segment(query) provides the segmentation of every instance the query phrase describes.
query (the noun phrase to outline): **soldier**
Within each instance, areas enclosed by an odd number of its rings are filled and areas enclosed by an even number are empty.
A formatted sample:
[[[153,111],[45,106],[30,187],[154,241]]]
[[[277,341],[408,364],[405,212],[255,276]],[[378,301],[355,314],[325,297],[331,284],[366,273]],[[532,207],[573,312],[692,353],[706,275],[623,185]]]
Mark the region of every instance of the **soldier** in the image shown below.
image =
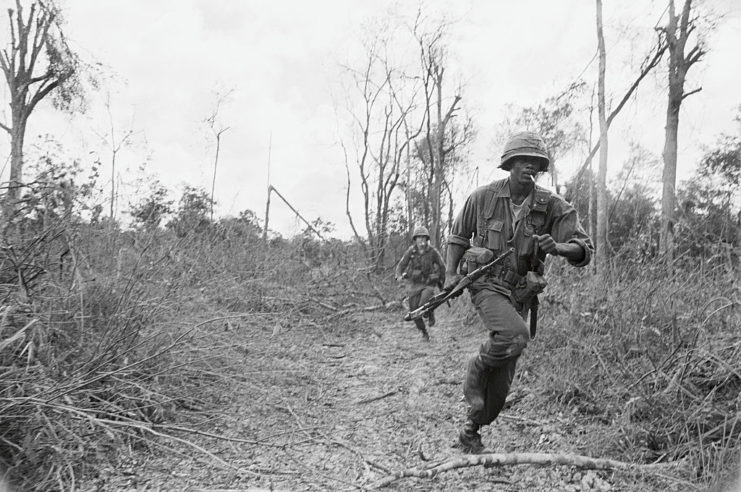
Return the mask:
[[[548,169],[550,158],[544,142],[538,134],[531,132],[513,134],[506,144],[499,167],[509,173],[509,177],[476,189],[468,198],[454,223],[448,240],[447,261],[448,287],[456,284],[461,278],[458,269],[462,259],[470,270],[481,262],[480,258],[490,258],[514,247],[514,253],[470,286],[471,298],[488,333],[488,338],[469,362],[464,382],[464,396],[469,407],[466,421],[459,434],[459,443],[464,452],[479,453],[484,451],[479,428],[493,422],[503,407],[513,379],[517,360],[534,332],[537,309],[537,295],[545,286],[543,266],[547,254],[564,257],[573,266],[582,267],[588,264],[593,253],[593,245],[580,224],[575,209],[559,196],[535,184],[535,175]],[[525,322],[529,311],[531,317],[530,331]]]
[[[413,235],[413,244],[405,252],[396,268],[396,279],[400,281],[407,280],[407,296],[410,310],[416,309],[430,299],[435,294],[435,286],[442,287],[445,281],[445,264],[438,250],[429,245],[429,232],[427,228],[420,226],[415,229]],[[416,319],[415,323],[417,328],[421,333],[424,340],[429,342],[429,336],[423,319]],[[434,326],[435,322],[434,312],[427,316],[430,326]]]

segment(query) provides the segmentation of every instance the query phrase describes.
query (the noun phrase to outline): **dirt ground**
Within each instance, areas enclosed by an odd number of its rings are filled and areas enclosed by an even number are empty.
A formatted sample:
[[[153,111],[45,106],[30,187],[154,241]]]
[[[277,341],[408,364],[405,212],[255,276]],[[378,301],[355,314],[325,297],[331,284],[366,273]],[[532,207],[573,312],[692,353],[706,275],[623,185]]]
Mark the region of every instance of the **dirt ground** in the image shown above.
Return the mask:
[[[158,452],[156,446],[133,451],[125,466],[104,471],[81,487],[88,490],[363,490],[393,472],[462,456],[453,445],[466,412],[461,389],[464,363],[486,336],[478,323],[467,324],[447,308],[440,309],[438,325],[430,330],[432,341],[425,344],[411,323],[402,323],[399,313],[359,313],[346,318],[334,328],[311,321],[290,324],[258,315],[216,323],[204,335],[223,356],[210,370],[199,370],[190,383],[200,388],[192,399],[179,402],[176,425],[198,431],[176,433],[193,444],[174,443],[177,454]],[[595,472],[572,467],[520,465],[494,468],[470,467],[443,473],[431,479],[403,478],[394,482],[384,490],[571,491],[686,490],[678,480],[623,472]],[[532,452],[589,454],[589,433],[596,431],[553,409],[537,408],[528,389],[529,376],[520,369],[505,410],[495,424],[483,429],[483,440],[491,452]],[[527,351],[548,350],[534,341]],[[195,449],[194,445],[213,454],[213,458]]]

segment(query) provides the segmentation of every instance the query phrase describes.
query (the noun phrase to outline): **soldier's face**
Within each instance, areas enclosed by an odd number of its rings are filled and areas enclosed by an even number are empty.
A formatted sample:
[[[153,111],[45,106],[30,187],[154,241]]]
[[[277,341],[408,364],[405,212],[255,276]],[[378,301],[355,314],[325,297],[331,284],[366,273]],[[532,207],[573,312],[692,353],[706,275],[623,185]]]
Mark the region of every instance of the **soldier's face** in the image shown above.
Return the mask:
[[[512,181],[528,186],[533,184],[536,176],[540,169],[540,163],[535,159],[530,159],[526,157],[518,157],[513,160],[510,170],[510,177]]]
[[[429,241],[427,237],[423,236],[417,236],[415,239],[415,243],[418,248],[422,248],[426,247]]]

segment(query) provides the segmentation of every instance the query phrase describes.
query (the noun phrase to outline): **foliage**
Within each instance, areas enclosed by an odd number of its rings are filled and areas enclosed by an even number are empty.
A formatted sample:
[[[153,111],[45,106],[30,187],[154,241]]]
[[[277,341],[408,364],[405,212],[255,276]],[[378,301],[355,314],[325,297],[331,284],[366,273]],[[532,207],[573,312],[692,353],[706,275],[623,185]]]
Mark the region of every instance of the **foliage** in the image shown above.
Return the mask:
[[[178,237],[185,237],[189,232],[193,231],[197,233],[205,231],[208,227],[210,223],[209,217],[212,204],[210,194],[204,189],[187,185],[184,190],[179,200],[178,206],[171,221],[167,223],[167,227],[175,232]]]
[[[42,142],[42,151],[37,154],[29,154],[35,158],[28,166],[32,177],[25,187],[24,193],[17,202],[13,213],[4,224],[7,233],[9,228],[20,224],[26,230],[32,229],[38,232],[58,221],[69,221],[77,222],[85,220],[98,221],[102,209],[93,202],[98,178],[98,166],[94,163],[86,177],[80,161],[67,162],[63,156],[62,146],[48,135]]]
[[[28,120],[40,101],[50,96],[56,107],[65,110],[82,109],[83,93],[81,79],[81,61],[68,45],[61,27],[60,12],[53,1],[31,1],[25,9],[20,0],[16,0],[14,9],[8,9],[9,31],[11,35],[10,46],[0,53],[0,64],[9,93],[10,109],[10,122],[0,123],[0,127],[9,134],[11,143],[9,187],[5,201],[5,209],[9,214],[19,197],[23,182],[24,142]]]
[[[543,300],[541,342],[548,350],[535,352],[520,370],[539,374],[535,384],[542,397],[563,407],[586,427],[599,423],[606,425],[591,441],[592,453],[642,462],[686,460],[685,469],[692,471],[694,479],[708,480],[727,464],[722,461],[741,437],[741,425],[738,395],[741,388],[741,378],[735,369],[741,362],[737,334],[733,329],[741,320],[737,306],[741,292],[728,265],[709,266],[701,259],[685,260],[670,278],[659,265],[648,261],[640,247],[627,245],[613,261],[609,286],[597,283],[595,278],[577,271],[564,269],[561,263],[552,265],[548,276],[552,281]]]
[[[714,149],[708,150],[698,168],[696,175],[678,192],[678,205],[680,213],[675,240],[677,244],[678,252],[689,252],[696,257],[731,259],[737,263],[741,244],[741,202],[739,202],[741,185],[741,137],[722,135]]]
[[[173,201],[169,199],[169,192],[166,187],[156,180],[150,186],[150,190],[148,194],[137,203],[131,205],[129,212],[135,224],[148,228],[156,227],[168,217],[173,211],[172,207]]]
[[[26,219],[8,235],[4,236],[0,254],[1,303],[0,308],[0,365],[3,375],[0,385],[1,462],[8,471],[8,476],[24,490],[67,490],[80,474],[117,459],[119,448],[137,449],[144,443],[148,425],[160,422],[170,410],[155,376],[168,366],[167,347],[173,342],[172,333],[158,332],[157,322],[171,292],[159,281],[151,262],[144,261],[146,250],[136,254],[121,245],[121,233],[105,224],[91,225],[76,220],[67,200],[55,201],[61,188],[45,187],[36,198],[45,215]]]

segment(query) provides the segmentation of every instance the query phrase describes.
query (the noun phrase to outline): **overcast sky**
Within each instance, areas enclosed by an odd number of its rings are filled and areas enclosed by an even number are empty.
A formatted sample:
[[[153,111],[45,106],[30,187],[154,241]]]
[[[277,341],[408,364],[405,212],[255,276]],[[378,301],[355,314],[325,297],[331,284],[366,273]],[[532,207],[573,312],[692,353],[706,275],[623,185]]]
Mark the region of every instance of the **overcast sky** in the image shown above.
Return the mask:
[[[390,11],[408,17],[417,9],[417,2],[337,0],[332,1],[162,0],[67,0],[63,3],[68,41],[86,62],[101,64],[101,88],[91,95],[87,113],[63,116],[45,104],[31,117],[26,142],[31,147],[41,134],[52,134],[73,155],[89,165],[96,151],[103,163],[101,186],[110,178],[109,157],[102,137],[111,129],[103,102],[109,96],[115,132],[136,131],[134,140],[118,154],[123,210],[128,198],[142,188],[137,179],[142,162],[149,180],[154,175],[178,194],[185,183],[210,190],[215,142],[204,120],[213,109],[218,93],[232,92],[220,108],[219,124],[230,128],[223,134],[215,188],[219,215],[235,215],[247,208],[264,215],[269,142],[272,136],[270,181],[310,220],[319,217],[334,222],[339,236],[349,235],[344,209],[345,169],[339,139],[347,133],[342,113],[341,66],[360,62],[360,36],[367,26]],[[482,181],[498,176],[495,166],[498,149],[493,141],[508,104],[523,106],[536,105],[581,77],[591,83],[597,71],[594,1],[582,0],[497,2],[485,0],[425,1],[424,12],[451,20],[448,42],[451,57],[450,82],[463,84],[463,105],[479,130],[470,155],[481,167]],[[741,13],[733,0],[706,1],[717,12],[727,15],[708,39],[709,55],[690,71],[687,89],[704,88],[684,102],[680,122],[680,177],[689,177],[705,145],[712,144],[721,132],[736,131],[734,117],[741,102],[741,70],[738,59],[741,37]],[[663,1],[628,2],[605,0],[604,13],[608,53],[608,93],[618,101],[645,53],[654,24],[665,21]],[[611,130],[610,165],[613,173],[623,165],[631,141],[637,141],[659,157],[663,146],[665,72],[663,65],[619,116]],[[289,210],[274,200],[270,226],[287,236],[302,229]],[[7,122],[7,91],[3,91],[0,101]],[[564,173],[572,172],[577,162],[563,162]],[[0,150],[6,156],[9,142],[2,140]],[[2,44],[6,44],[7,28],[3,23]],[[0,0],[6,8],[15,2]]]

